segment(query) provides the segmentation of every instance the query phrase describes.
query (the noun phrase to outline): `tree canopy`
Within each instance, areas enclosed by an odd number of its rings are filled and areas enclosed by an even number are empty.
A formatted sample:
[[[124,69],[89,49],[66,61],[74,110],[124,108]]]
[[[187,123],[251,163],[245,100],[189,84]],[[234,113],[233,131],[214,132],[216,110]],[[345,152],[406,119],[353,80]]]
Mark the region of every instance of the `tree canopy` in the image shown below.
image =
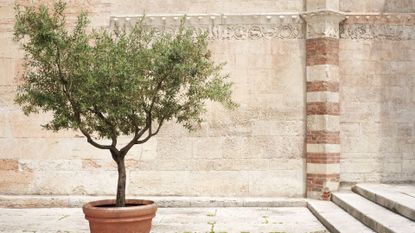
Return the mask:
[[[25,114],[36,113],[41,111],[53,113],[53,119],[43,126],[51,130],[71,129],[80,130],[94,146],[103,149],[117,150],[117,136],[122,135],[133,135],[131,142],[120,150],[126,153],[135,144],[143,143],[156,134],[165,121],[174,120],[190,130],[194,129],[201,121],[202,114],[206,111],[205,102],[209,100],[219,102],[229,109],[236,106],[231,97],[231,84],[228,80],[228,74],[222,74],[223,64],[215,64],[210,53],[206,34],[196,34],[183,23],[175,34],[164,33],[156,34],[150,27],[146,26],[144,17],[128,31],[119,27],[115,30],[101,29],[89,30],[87,13],[81,13],[72,27],[68,27],[64,13],[66,3],[59,1],[50,9],[45,6],[37,7],[16,7],[16,21],[14,31],[15,40],[20,42],[25,52],[25,72],[15,101],[21,105]],[[112,145],[101,145],[94,138],[107,138],[112,140]]]

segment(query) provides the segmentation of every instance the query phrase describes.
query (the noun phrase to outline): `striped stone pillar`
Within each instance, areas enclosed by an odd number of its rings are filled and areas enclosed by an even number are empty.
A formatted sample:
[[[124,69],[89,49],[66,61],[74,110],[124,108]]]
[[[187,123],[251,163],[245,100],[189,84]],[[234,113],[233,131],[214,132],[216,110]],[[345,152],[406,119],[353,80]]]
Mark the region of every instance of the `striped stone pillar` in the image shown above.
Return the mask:
[[[340,168],[339,161],[341,149],[340,150],[339,103],[339,69],[338,65],[339,61],[338,53],[339,47],[339,24],[345,17],[336,11],[324,9],[316,8],[302,15],[307,24],[306,53],[306,89],[307,93],[306,106],[307,121],[306,148],[306,175],[307,197],[317,199],[330,200],[331,192],[337,190],[339,186],[339,178]],[[325,1],[313,1],[311,2],[323,2]]]

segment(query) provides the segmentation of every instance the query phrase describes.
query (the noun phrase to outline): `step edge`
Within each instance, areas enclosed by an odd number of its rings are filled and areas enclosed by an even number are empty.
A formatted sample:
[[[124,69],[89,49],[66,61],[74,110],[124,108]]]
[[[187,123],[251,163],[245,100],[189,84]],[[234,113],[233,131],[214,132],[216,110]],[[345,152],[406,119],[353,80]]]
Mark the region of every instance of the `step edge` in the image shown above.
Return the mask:
[[[352,191],[375,203],[384,207],[390,210],[391,211],[409,219],[410,220],[415,221],[415,209],[414,209],[389,198],[384,196],[384,195],[377,193],[374,192],[368,189],[358,185],[356,185],[352,187]],[[401,211],[398,209],[404,209],[408,211]],[[388,203],[392,203],[389,206]]]
[[[336,195],[336,193],[333,193],[332,197],[332,201],[337,205],[363,224],[371,229],[376,232],[392,233],[396,232],[373,218],[366,215],[362,212],[349,204]],[[353,211],[359,215],[360,216],[354,216],[357,214],[353,214],[351,210],[348,210],[350,209],[355,210]]]
[[[323,225],[324,226],[332,233],[341,233],[336,227],[320,214],[314,207],[311,203],[310,203],[308,201],[306,206],[310,211]]]
[[[336,226],[336,224],[331,221],[326,217],[318,211],[318,207],[319,203],[315,203],[314,201],[310,201],[307,203],[307,207],[314,216],[332,233],[346,233],[343,231],[345,230],[340,228],[340,226]],[[348,213],[345,210],[338,206],[334,203],[330,201],[326,201],[331,204],[335,207],[333,208],[339,209],[336,211],[342,212],[350,217],[352,221],[356,221],[352,224],[358,225],[354,227],[358,227],[360,231],[358,232],[371,233],[377,233],[365,225]],[[355,231],[352,232],[355,233]],[[355,230],[357,229],[352,229]]]

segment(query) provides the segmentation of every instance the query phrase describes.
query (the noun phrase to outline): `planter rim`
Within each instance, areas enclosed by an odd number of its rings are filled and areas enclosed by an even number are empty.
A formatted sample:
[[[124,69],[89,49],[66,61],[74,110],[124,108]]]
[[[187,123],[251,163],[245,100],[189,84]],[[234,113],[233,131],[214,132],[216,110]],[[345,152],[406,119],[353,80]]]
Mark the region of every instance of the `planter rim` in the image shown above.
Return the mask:
[[[107,199],[103,200],[93,201],[85,204],[82,208],[86,218],[119,218],[134,217],[150,215],[154,215],[157,208],[156,204],[152,200],[130,199],[126,199],[126,204],[142,204],[138,206],[116,207],[96,207],[102,205],[108,205],[115,204],[115,199]]]

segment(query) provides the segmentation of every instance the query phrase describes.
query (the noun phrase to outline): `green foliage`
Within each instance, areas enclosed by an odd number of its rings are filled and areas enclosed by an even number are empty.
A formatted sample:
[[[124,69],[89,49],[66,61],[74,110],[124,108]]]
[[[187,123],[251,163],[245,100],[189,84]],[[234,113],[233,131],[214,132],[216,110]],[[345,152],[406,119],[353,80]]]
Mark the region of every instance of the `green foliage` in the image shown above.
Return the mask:
[[[134,134],[132,144],[143,143],[156,134],[165,121],[174,120],[191,130],[201,122],[201,116],[205,109],[205,102],[209,100],[219,102],[228,108],[233,108],[237,105],[231,100],[231,84],[227,80],[228,76],[221,74],[222,65],[216,65],[212,60],[208,49],[207,34],[197,35],[182,24],[176,34],[161,33],[156,35],[150,28],[146,27],[143,19],[128,31],[121,29],[110,31],[103,29],[87,30],[89,21],[86,13],[81,13],[71,31],[66,23],[64,13],[65,3],[61,1],[55,4],[53,9],[49,9],[45,6],[37,7],[16,7],[16,21],[14,29],[15,40],[20,42],[26,54],[25,60],[26,70],[16,100],[26,114],[35,113],[39,111],[52,112],[55,117],[43,127],[56,131],[63,129],[79,129],[93,145],[103,149],[110,149],[110,146],[101,146],[93,141],[91,136],[113,139],[112,149],[116,144],[116,138],[120,135]],[[145,131],[149,136],[140,140]]]

